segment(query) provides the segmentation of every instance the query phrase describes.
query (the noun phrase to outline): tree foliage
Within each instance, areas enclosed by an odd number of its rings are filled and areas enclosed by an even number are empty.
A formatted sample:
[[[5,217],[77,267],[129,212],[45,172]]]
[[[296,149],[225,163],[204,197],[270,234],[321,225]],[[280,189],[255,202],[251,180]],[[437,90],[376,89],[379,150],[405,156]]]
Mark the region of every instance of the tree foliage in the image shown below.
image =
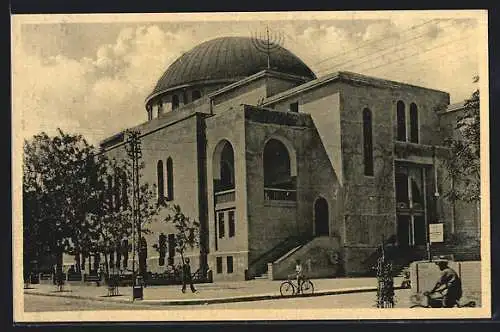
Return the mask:
[[[23,187],[24,262],[25,270],[29,271],[29,262],[39,259],[50,254],[57,256],[58,274],[62,271],[62,253],[73,255],[103,253],[107,264],[108,255],[118,247],[122,239],[130,237],[135,222],[132,203],[133,191],[131,162],[127,159],[120,160],[110,159],[104,154],[99,153],[80,135],[67,134],[60,130],[56,136],[52,137],[43,132],[24,142]],[[154,188],[147,183],[141,183],[139,187],[139,199],[137,204],[141,229],[143,233],[148,233],[147,225],[158,213],[160,208],[155,199]]]
[[[88,175],[94,166],[94,150],[81,135],[66,134],[60,128],[57,136],[49,137],[45,132],[34,136],[32,140],[24,142],[23,185],[23,200],[25,247],[27,253],[35,257],[40,256],[43,249],[55,254],[58,258],[58,270],[62,269],[62,252],[72,252],[78,247],[81,235],[88,233],[90,226],[85,217],[88,202],[86,198],[91,194],[91,184]]]
[[[454,186],[447,194],[449,199],[466,201],[467,202],[476,202],[480,200],[480,96],[479,89],[473,92],[470,98],[465,101],[463,113],[457,116],[457,121],[455,127],[458,135],[450,139],[446,142],[451,151],[450,156],[446,162],[450,175],[454,182]]]
[[[175,242],[176,244],[175,251],[181,255],[182,262],[184,263],[184,255],[187,249],[193,249],[199,247],[199,238],[200,224],[195,220],[185,215],[182,211],[179,205],[174,205],[168,208],[172,212],[165,217],[165,222],[171,222],[174,226],[176,230],[175,237]]]

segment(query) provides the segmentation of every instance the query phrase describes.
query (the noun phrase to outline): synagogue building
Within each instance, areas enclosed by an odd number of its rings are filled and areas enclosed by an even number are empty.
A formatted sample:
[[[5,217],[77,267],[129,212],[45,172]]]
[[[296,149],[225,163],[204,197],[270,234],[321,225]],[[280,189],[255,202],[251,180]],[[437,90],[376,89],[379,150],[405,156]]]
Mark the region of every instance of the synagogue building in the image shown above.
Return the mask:
[[[292,273],[297,259],[306,264],[310,277],[356,276],[368,274],[381,243],[388,244],[401,266],[412,260],[426,258],[430,224],[443,224],[443,242],[432,244],[433,254],[450,254],[456,259],[479,259],[480,218],[477,206],[447,199],[445,195],[454,183],[443,162],[448,152],[444,145],[446,139],[453,136],[457,114],[463,111],[463,105],[451,105],[448,92],[342,71],[319,77],[299,58],[283,47],[274,50],[269,57],[255,48],[250,37],[223,37],[204,42],[181,56],[162,73],[154,89],[145,101],[144,122],[133,128],[140,132],[143,167],[141,180],[156,185],[157,199],[170,205],[178,204],[184,213],[200,222],[200,247],[188,253],[193,271],[206,265],[212,271],[214,280],[241,280],[264,276],[278,280]],[[148,250],[148,271],[163,272],[166,262],[160,265],[155,247],[161,233],[166,234],[168,259],[177,262],[181,259],[174,251],[174,228],[162,220],[167,212],[163,211],[148,227],[151,232],[145,236]],[[101,147],[110,158],[127,158],[125,131],[101,141]]]

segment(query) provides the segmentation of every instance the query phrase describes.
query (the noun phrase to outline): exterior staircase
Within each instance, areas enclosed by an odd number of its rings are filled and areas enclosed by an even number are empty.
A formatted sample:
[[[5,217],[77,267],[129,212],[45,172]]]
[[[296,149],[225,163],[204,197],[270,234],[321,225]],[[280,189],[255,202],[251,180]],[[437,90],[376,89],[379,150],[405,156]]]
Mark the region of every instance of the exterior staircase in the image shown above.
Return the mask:
[[[304,236],[293,236],[286,239],[254,260],[249,264],[249,268],[246,274],[246,279],[263,279],[268,277],[267,271],[268,267],[268,263],[276,260],[281,257],[295,248],[300,247],[311,240],[312,237]]]
[[[339,276],[343,268],[340,263],[340,250],[341,252],[340,240],[336,237],[323,236],[312,238],[309,242],[292,249],[281,257],[273,261],[269,262],[268,275],[269,279],[276,280],[280,280],[287,279],[289,275],[294,274],[295,270],[296,260],[300,260],[303,266],[304,271],[309,278],[317,278],[334,277]]]

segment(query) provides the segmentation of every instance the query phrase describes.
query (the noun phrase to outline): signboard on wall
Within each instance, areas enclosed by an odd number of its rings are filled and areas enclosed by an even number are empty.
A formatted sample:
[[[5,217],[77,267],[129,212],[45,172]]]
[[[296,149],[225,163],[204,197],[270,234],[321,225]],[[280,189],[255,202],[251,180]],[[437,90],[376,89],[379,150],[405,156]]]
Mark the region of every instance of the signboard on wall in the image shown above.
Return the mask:
[[[433,224],[429,224],[429,239],[431,243],[436,243],[445,241],[444,240],[444,233],[443,224],[441,223],[437,223]]]

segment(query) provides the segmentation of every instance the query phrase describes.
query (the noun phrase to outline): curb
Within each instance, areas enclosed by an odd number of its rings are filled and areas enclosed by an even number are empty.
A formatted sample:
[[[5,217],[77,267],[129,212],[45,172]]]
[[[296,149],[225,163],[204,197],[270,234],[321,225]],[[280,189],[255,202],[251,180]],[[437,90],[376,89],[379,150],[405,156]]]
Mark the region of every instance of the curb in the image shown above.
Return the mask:
[[[129,296],[124,296],[119,299],[115,299],[108,297],[95,297],[66,294],[62,294],[38,292],[25,292],[24,294],[41,296],[58,297],[78,299],[83,299],[96,301],[128,304],[149,305],[202,305],[228,303],[262,301],[262,300],[285,299],[311,297],[360,293],[373,292],[377,292],[377,287],[360,287],[356,288],[352,288],[338,289],[326,291],[316,292],[312,294],[306,294],[287,296],[283,296],[279,294],[248,295],[244,296],[238,296],[223,298],[195,299],[171,300],[143,300],[131,301]],[[400,287],[394,287],[394,290],[403,289]]]

